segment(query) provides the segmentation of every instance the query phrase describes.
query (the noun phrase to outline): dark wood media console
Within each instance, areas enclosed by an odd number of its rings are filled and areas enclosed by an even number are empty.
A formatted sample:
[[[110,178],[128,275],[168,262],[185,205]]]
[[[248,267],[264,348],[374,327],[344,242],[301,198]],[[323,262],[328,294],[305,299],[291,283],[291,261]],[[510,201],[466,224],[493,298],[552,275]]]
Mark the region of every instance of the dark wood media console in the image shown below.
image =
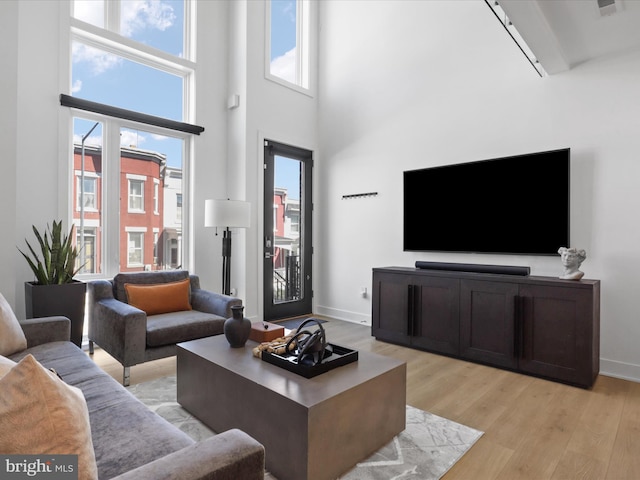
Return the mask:
[[[532,375],[585,388],[590,388],[599,372],[599,348],[600,280],[563,280],[553,277],[526,276],[430,270],[398,267],[373,268],[372,335],[380,340]]]

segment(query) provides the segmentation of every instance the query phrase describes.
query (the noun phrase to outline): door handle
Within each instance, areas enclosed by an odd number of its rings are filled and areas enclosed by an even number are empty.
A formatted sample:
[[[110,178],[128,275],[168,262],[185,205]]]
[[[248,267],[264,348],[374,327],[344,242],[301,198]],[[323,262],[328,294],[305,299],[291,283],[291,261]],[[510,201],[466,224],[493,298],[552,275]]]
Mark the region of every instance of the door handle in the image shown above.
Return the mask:
[[[415,316],[414,307],[414,303],[415,287],[412,285],[408,285],[408,318],[407,333],[410,337],[414,335],[414,314]]]
[[[514,357],[519,358],[523,356],[524,350],[524,329],[523,320],[525,304],[524,304],[525,300],[523,296],[518,295],[514,297],[515,310],[514,315]]]
[[[520,298],[517,294],[514,298],[514,310],[513,315],[514,319],[513,332],[513,356],[518,359],[519,355],[519,332],[520,302]]]
[[[269,237],[265,237],[264,245],[265,253],[265,259],[269,259],[273,257],[274,256],[273,251],[273,246],[272,239]]]

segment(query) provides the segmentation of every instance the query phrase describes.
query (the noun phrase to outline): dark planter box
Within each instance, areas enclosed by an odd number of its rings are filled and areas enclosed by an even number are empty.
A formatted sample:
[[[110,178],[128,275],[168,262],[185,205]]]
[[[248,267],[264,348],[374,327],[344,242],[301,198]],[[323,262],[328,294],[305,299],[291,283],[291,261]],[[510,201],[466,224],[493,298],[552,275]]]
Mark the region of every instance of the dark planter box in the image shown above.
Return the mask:
[[[25,296],[26,318],[35,318],[61,315],[71,319],[71,341],[81,348],[85,310],[86,286],[84,282],[75,281],[69,284],[51,285],[39,285],[32,282],[25,282]]]

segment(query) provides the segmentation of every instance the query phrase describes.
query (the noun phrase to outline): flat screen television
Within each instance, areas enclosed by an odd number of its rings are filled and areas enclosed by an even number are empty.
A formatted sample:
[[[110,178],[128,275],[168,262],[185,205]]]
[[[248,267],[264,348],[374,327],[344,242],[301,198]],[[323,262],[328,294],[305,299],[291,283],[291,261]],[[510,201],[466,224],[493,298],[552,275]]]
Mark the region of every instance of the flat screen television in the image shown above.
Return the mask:
[[[466,252],[535,255],[556,255],[561,246],[569,247],[570,193],[570,148],[414,170],[404,172],[404,206],[403,243],[405,251]]]

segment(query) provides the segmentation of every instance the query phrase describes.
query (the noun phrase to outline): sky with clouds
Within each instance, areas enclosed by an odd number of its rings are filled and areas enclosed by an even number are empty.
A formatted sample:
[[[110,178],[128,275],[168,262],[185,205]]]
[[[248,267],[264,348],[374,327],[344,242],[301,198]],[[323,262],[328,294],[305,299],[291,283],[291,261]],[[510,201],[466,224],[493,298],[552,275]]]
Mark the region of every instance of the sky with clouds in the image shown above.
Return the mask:
[[[79,42],[74,42],[72,46],[72,95],[85,99],[183,122],[182,87],[182,78],[137,63]],[[183,55],[184,19],[183,0],[122,0],[121,5],[120,34],[177,56]],[[272,0],[271,73],[289,81],[295,81],[296,5],[295,0]],[[168,165],[181,166],[182,149],[180,141],[142,131],[122,130],[120,144],[167,154]],[[74,16],[82,21],[104,28],[103,2],[99,0],[75,0],[74,5]],[[80,144],[81,138],[94,126],[94,121],[76,120],[74,127],[74,141]],[[101,125],[86,140],[87,144],[102,145]]]

